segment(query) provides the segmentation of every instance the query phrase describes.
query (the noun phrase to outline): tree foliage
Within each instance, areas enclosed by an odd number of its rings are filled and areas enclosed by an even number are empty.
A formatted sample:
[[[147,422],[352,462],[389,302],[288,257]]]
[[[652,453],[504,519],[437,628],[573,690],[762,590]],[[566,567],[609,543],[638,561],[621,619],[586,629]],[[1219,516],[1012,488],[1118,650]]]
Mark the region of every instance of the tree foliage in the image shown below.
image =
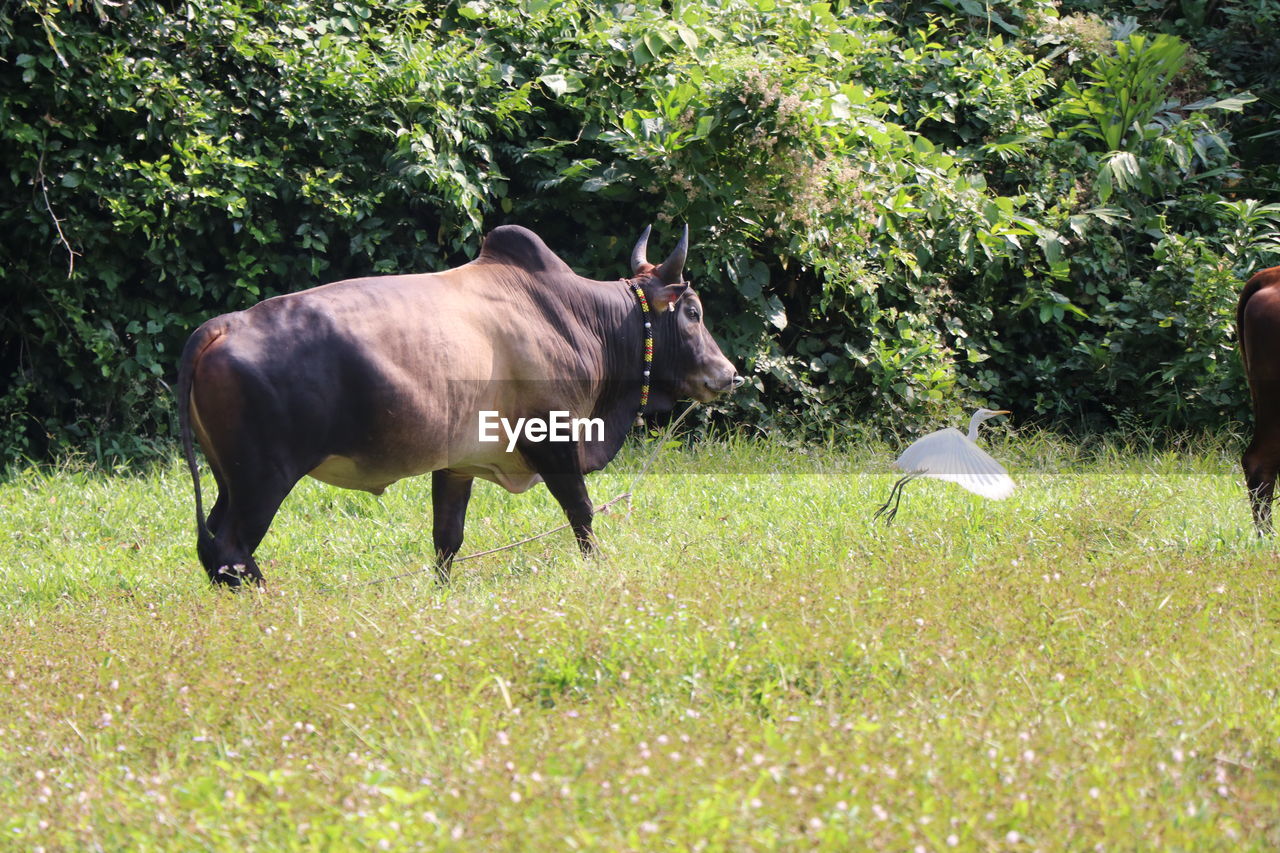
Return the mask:
[[[1016,408],[1022,418],[1106,428],[1119,422],[1196,428],[1244,415],[1246,398],[1231,342],[1231,311],[1242,278],[1280,260],[1275,169],[1239,158],[1275,105],[1241,91],[1253,78],[1237,44],[1150,11],[1144,19],[1112,19],[1105,4],[913,2],[858,5],[790,0],[675,2],[349,0],[316,6],[255,0],[186,0],[157,4],[0,0],[0,228],[0,445],[6,456],[79,448],[98,456],[133,456],[169,433],[171,405],[166,386],[184,338],[205,317],[329,280],[363,274],[438,269],[470,258],[485,230],[507,221],[530,225],[585,275],[622,276],[629,243],[652,220],[665,235],[687,221],[696,239],[689,268],[719,335],[752,382],[721,411],[726,418],[825,433],[858,421],[895,429],[979,400]],[[1239,29],[1247,4],[1221,2],[1214,22]]]

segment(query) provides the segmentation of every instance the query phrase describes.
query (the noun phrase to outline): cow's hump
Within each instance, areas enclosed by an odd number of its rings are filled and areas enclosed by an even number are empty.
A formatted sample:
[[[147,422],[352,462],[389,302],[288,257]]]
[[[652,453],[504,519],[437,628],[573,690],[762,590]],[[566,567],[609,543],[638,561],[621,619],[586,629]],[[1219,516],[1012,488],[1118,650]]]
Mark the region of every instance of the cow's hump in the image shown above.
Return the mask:
[[[510,264],[532,273],[572,273],[571,268],[560,259],[535,233],[524,227],[512,225],[504,225],[493,230],[485,238],[478,260]]]

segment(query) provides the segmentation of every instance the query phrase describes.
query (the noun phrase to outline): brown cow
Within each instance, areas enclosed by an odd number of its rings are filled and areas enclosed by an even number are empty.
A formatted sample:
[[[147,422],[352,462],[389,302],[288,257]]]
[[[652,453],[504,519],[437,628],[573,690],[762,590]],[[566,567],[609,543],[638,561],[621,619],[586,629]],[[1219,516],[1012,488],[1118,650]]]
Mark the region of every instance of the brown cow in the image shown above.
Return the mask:
[[[342,281],[267,300],[247,310],[212,318],[193,334],[182,355],[177,392],[183,448],[195,482],[198,555],[211,581],[233,585],[263,579],[253,554],[285,497],[303,476],[378,494],[400,478],[432,472],[433,539],[442,580],[461,545],[467,504],[475,477],[493,481],[516,493],[542,480],[565,511],[582,550],[591,550],[593,508],[582,475],[603,467],[617,454],[637,413],[668,411],[681,396],[708,401],[743,382],[703,325],[701,301],[682,278],[688,230],[671,256],[658,267],[646,261],[647,228],[632,253],[632,279],[603,282],[579,277],[527,229],[506,225],[489,233],[477,258],[464,266],[434,274],[384,276]],[[204,519],[192,432],[204,450],[220,493]],[[600,430],[553,440],[545,425],[559,416],[596,422]],[[508,430],[495,441],[485,434],[486,420]],[[509,426],[537,421],[544,427],[513,433]]]
[[[1237,330],[1245,372],[1248,379],[1254,414],[1254,434],[1242,460],[1256,530],[1263,534],[1271,532],[1271,506],[1280,460],[1280,266],[1256,272],[1243,288],[1237,308]]]

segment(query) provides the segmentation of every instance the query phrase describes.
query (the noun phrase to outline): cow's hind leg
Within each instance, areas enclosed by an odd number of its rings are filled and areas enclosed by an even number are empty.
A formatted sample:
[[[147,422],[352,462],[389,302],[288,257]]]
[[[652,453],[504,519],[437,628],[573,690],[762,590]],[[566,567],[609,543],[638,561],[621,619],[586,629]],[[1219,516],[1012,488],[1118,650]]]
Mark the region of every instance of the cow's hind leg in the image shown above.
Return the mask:
[[[254,557],[254,552],[265,535],[281,504],[299,478],[287,476],[277,470],[255,478],[240,476],[227,479],[210,516],[211,539],[201,541],[199,551],[201,562],[212,582],[237,588],[245,582],[262,583],[263,577]]]
[[[1242,461],[1255,527],[1259,534],[1269,534],[1272,530],[1271,509],[1278,469],[1280,469],[1280,449],[1269,447],[1267,443],[1259,441],[1255,431],[1255,438],[1244,455]]]
[[[462,545],[466,512],[474,478],[459,475],[446,469],[432,472],[433,539],[436,556],[436,572],[442,584],[449,582],[452,562]]]
[[[207,569],[210,564],[217,565],[217,553],[215,542],[219,530],[225,517],[228,501],[228,490],[225,482],[215,469],[214,475],[217,486],[217,497],[213,506],[203,524],[197,531],[197,552],[202,565]]]

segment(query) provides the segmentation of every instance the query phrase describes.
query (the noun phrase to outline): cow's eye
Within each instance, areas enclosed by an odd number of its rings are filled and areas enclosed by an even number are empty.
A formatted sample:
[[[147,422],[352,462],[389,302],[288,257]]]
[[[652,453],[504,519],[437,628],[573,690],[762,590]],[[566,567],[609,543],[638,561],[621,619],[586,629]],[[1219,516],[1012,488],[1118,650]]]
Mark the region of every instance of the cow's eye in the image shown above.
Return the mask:
[[[695,306],[689,306],[686,310],[686,314],[690,320],[697,322],[700,318],[700,312]]]

